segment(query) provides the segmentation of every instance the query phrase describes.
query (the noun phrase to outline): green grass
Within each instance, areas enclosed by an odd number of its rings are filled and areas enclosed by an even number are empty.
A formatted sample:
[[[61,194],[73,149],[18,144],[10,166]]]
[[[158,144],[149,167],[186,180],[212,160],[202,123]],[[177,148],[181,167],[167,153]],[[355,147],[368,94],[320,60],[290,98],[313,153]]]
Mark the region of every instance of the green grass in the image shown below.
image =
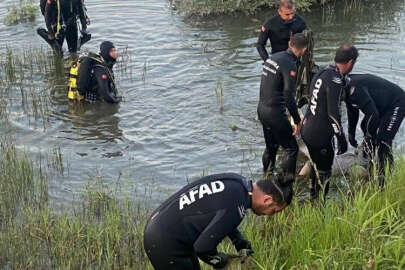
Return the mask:
[[[179,10],[183,14],[187,16],[197,16],[201,17],[208,16],[226,14],[231,14],[237,12],[241,12],[247,14],[252,14],[256,12],[265,8],[275,8],[279,2],[276,0],[170,0],[171,6],[175,9]],[[296,0],[295,5],[298,10],[303,10],[307,11],[310,10],[311,6],[317,4],[324,4],[332,0]],[[358,0],[348,0],[351,1],[360,1]]]
[[[0,269],[152,269],[143,251],[142,236],[148,212],[141,204],[126,200],[117,199],[116,194],[103,184],[101,178],[93,178],[72,210],[54,212],[48,196],[48,186],[47,169],[54,168],[45,164],[35,166],[33,161],[23,152],[17,151],[12,141],[2,137],[0,148]],[[405,159],[399,158],[396,163],[396,169],[393,174],[387,181],[386,189],[381,192],[376,187],[376,183],[350,184],[357,187],[352,198],[341,195],[339,200],[329,200],[324,208],[318,203],[299,203],[295,202],[284,211],[273,217],[256,217],[251,213],[240,228],[252,242],[255,252],[254,257],[246,264],[242,266],[236,261],[232,269],[405,269],[405,208],[404,191]],[[228,241],[224,241],[220,249],[227,252],[236,253]],[[62,160],[61,153],[54,153],[56,159]]]
[[[251,241],[256,252],[251,263],[251,269],[398,269],[405,269],[405,161],[402,157],[396,164],[396,170],[388,180],[388,185],[384,191],[379,191],[376,183],[350,184],[357,187],[352,198],[348,197],[342,194],[339,201],[328,201],[325,208],[319,203],[299,204],[295,201],[289,208],[277,215],[270,218],[250,217],[243,226],[243,230]],[[232,247],[226,243],[223,248],[232,252]]]
[[[39,1],[29,0],[18,0],[18,4],[14,4],[9,11],[8,15],[5,18],[4,24],[8,25],[15,25],[20,23],[29,22],[34,22],[39,8]]]

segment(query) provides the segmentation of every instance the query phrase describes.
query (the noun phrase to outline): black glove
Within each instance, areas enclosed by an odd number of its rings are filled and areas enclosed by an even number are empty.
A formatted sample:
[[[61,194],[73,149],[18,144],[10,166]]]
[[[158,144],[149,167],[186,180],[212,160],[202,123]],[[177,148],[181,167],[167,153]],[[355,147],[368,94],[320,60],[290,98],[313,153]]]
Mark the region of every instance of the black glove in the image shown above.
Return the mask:
[[[229,257],[227,254],[220,252],[217,255],[211,256],[210,257],[209,263],[213,266],[214,269],[221,269],[225,267],[228,263],[229,259]]]
[[[297,107],[300,108],[301,108],[305,105],[309,103],[309,97],[305,96],[302,96],[299,100],[297,104]]]
[[[339,155],[343,154],[347,151],[348,147],[348,144],[346,139],[344,135],[344,134],[341,135],[337,137],[338,146],[338,150],[337,155]]]
[[[230,256],[224,253],[220,252],[214,255],[204,254],[197,254],[200,259],[206,263],[214,267],[214,269],[219,269],[223,268],[228,264],[230,257]]]
[[[358,144],[355,138],[355,135],[350,133],[349,134],[348,139],[349,137],[349,143],[355,148],[359,147],[358,146]]]
[[[243,249],[252,250],[252,248],[251,243],[247,240],[242,238],[238,238],[234,240],[233,243],[235,247],[235,248],[238,252]]]

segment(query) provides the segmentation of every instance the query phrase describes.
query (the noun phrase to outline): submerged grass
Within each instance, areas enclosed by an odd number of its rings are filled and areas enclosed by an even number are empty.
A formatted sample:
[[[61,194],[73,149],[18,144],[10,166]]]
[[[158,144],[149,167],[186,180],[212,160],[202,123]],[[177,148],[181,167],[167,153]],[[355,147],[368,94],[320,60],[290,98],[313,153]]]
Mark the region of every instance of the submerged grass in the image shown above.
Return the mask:
[[[128,200],[119,200],[109,188],[103,185],[101,178],[96,178],[90,182],[77,205],[68,213],[54,213],[48,199],[48,183],[44,166],[34,169],[34,163],[23,153],[18,153],[13,143],[2,138],[0,147],[0,268],[17,269],[151,269],[142,247],[143,230],[148,214],[144,207]],[[270,218],[256,217],[251,214],[240,228],[252,242],[255,253],[249,262],[242,265],[236,261],[229,269],[405,269],[405,207],[404,190],[405,160],[401,157],[396,163],[396,168],[384,191],[379,191],[375,183],[364,183],[358,186],[353,179],[351,185],[359,187],[354,192],[354,196],[348,197],[342,194],[340,200],[327,202],[326,206],[316,203],[294,203],[284,211]],[[225,252],[236,253],[229,241],[225,241],[219,248]],[[61,153],[57,153],[57,159],[62,160]],[[203,269],[211,269],[205,265]]]
[[[106,188],[93,182],[83,194],[81,206],[76,208],[69,214],[53,212],[48,200],[47,179],[42,168],[34,169],[34,164],[24,153],[18,153],[13,143],[9,140],[3,138],[0,148],[0,269],[7,269],[141,269],[145,269],[147,263],[142,246],[142,230],[146,212],[143,208],[128,201],[119,201],[111,196]]]
[[[27,117],[28,121],[31,125],[32,119],[35,124],[37,120],[41,120],[44,127],[48,119],[48,113],[52,98],[50,90],[60,84],[66,85],[65,80],[65,72],[62,59],[40,48],[25,48],[21,51],[15,51],[7,46],[6,53],[0,56],[0,69],[5,71],[0,74],[0,121],[7,121],[12,111],[15,114],[21,114]]]
[[[8,15],[5,18],[4,24],[9,25],[15,25],[20,23],[29,22],[34,22],[36,18],[36,16],[38,12],[38,4],[33,0],[20,0],[15,4],[13,5],[9,11]]]

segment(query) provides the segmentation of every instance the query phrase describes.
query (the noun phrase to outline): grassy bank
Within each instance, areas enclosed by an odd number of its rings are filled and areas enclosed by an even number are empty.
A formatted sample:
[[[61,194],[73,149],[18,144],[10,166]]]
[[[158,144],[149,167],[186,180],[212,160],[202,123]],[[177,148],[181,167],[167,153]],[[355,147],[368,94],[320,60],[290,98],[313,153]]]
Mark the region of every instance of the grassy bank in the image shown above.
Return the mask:
[[[197,16],[201,17],[208,16],[234,13],[239,12],[247,14],[252,14],[260,10],[267,8],[274,8],[278,5],[278,0],[170,0],[171,5],[174,9],[178,10],[183,14],[187,16]],[[314,5],[325,4],[333,0],[296,0],[295,3],[297,9],[303,11],[303,10],[308,11]],[[351,2],[356,2],[360,0],[347,0]]]
[[[50,205],[48,194],[47,166],[35,164],[23,153],[18,153],[11,140],[3,139],[0,148],[0,269],[151,269],[142,247],[142,235],[144,223],[147,217],[147,211],[139,205],[127,200],[117,200],[97,179],[91,182],[88,188],[84,191],[80,202],[68,213],[55,213]],[[315,203],[299,204],[295,202],[285,211],[271,218],[261,218],[250,215],[241,228],[253,244],[255,251],[253,259],[241,267],[236,261],[234,269],[405,269],[405,209],[404,190],[405,160],[399,159],[393,176],[389,180],[385,191],[379,192],[373,183],[365,184],[352,183],[354,196],[349,198],[342,194],[340,203],[330,200],[325,208]],[[221,245],[222,250],[235,253],[228,241]]]

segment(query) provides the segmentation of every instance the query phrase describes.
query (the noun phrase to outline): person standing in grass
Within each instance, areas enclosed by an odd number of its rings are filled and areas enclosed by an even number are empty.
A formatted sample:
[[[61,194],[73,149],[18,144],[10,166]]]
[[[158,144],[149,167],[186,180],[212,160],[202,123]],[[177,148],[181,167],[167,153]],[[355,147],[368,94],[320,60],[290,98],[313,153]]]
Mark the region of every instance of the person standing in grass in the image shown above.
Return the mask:
[[[301,125],[301,120],[295,100],[297,67],[297,59],[304,54],[307,48],[308,42],[307,38],[301,32],[291,37],[288,50],[274,54],[264,62],[261,81],[259,102],[257,110],[259,119],[262,123],[266,147],[262,159],[264,173],[274,171],[277,152],[280,146],[284,148],[286,152],[286,157],[285,161],[282,165],[283,173],[288,174],[293,177],[295,176],[297,155],[298,155],[298,145],[294,135],[298,135]],[[295,124],[294,131],[292,128],[287,115],[287,108]]]
[[[363,147],[365,152],[370,160],[377,156],[377,164],[379,183],[381,189],[384,185],[384,174],[387,164],[391,170],[393,163],[392,142],[405,116],[405,91],[397,85],[389,81],[370,74],[356,74],[349,76],[349,82],[346,88],[346,100],[348,119],[348,128],[349,142],[353,147],[357,147],[357,142],[355,138],[356,128],[359,117],[360,109],[364,115],[361,125],[361,128],[364,134],[364,142]]]
[[[336,137],[338,144],[338,155],[346,152],[348,147],[341,121],[340,110],[340,104],[343,97],[345,84],[346,84],[345,76],[351,72],[359,55],[356,47],[349,45],[342,45],[336,52],[335,59],[335,65],[331,65],[323,69],[316,74],[312,80],[310,87],[311,96],[303,123],[301,134],[304,141],[307,147],[312,161],[316,168],[312,168],[311,179],[311,198],[315,198],[319,196],[319,191],[323,189],[325,200],[329,187],[329,180],[335,155],[334,136]]]
[[[288,49],[288,43],[292,35],[303,32],[307,27],[305,22],[302,17],[296,14],[293,0],[280,0],[278,9],[277,14],[272,17],[263,25],[262,25],[260,33],[257,44],[257,49],[262,60],[265,61],[270,57],[265,47],[268,39],[270,39],[271,46],[271,50],[272,54],[279,52],[284,51]]]
[[[170,197],[153,212],[147,223],[144,233],[144,248],[155,270],[201,270],[198,258],[217,269],[224,268],[229,262],[232,255],[218,252],[217,246],[225,237],[229,237],[240,255],[245,257],[253,253],[251,244],[241,233],[237,228],[250,208],[256,215],[264,215],[271,216],[281,211],[290,204],[293,196],[292,179],[276,178],[268,180],[262,180],[254,183],[237,174],[228,173],[207,176],[187,185]]]

